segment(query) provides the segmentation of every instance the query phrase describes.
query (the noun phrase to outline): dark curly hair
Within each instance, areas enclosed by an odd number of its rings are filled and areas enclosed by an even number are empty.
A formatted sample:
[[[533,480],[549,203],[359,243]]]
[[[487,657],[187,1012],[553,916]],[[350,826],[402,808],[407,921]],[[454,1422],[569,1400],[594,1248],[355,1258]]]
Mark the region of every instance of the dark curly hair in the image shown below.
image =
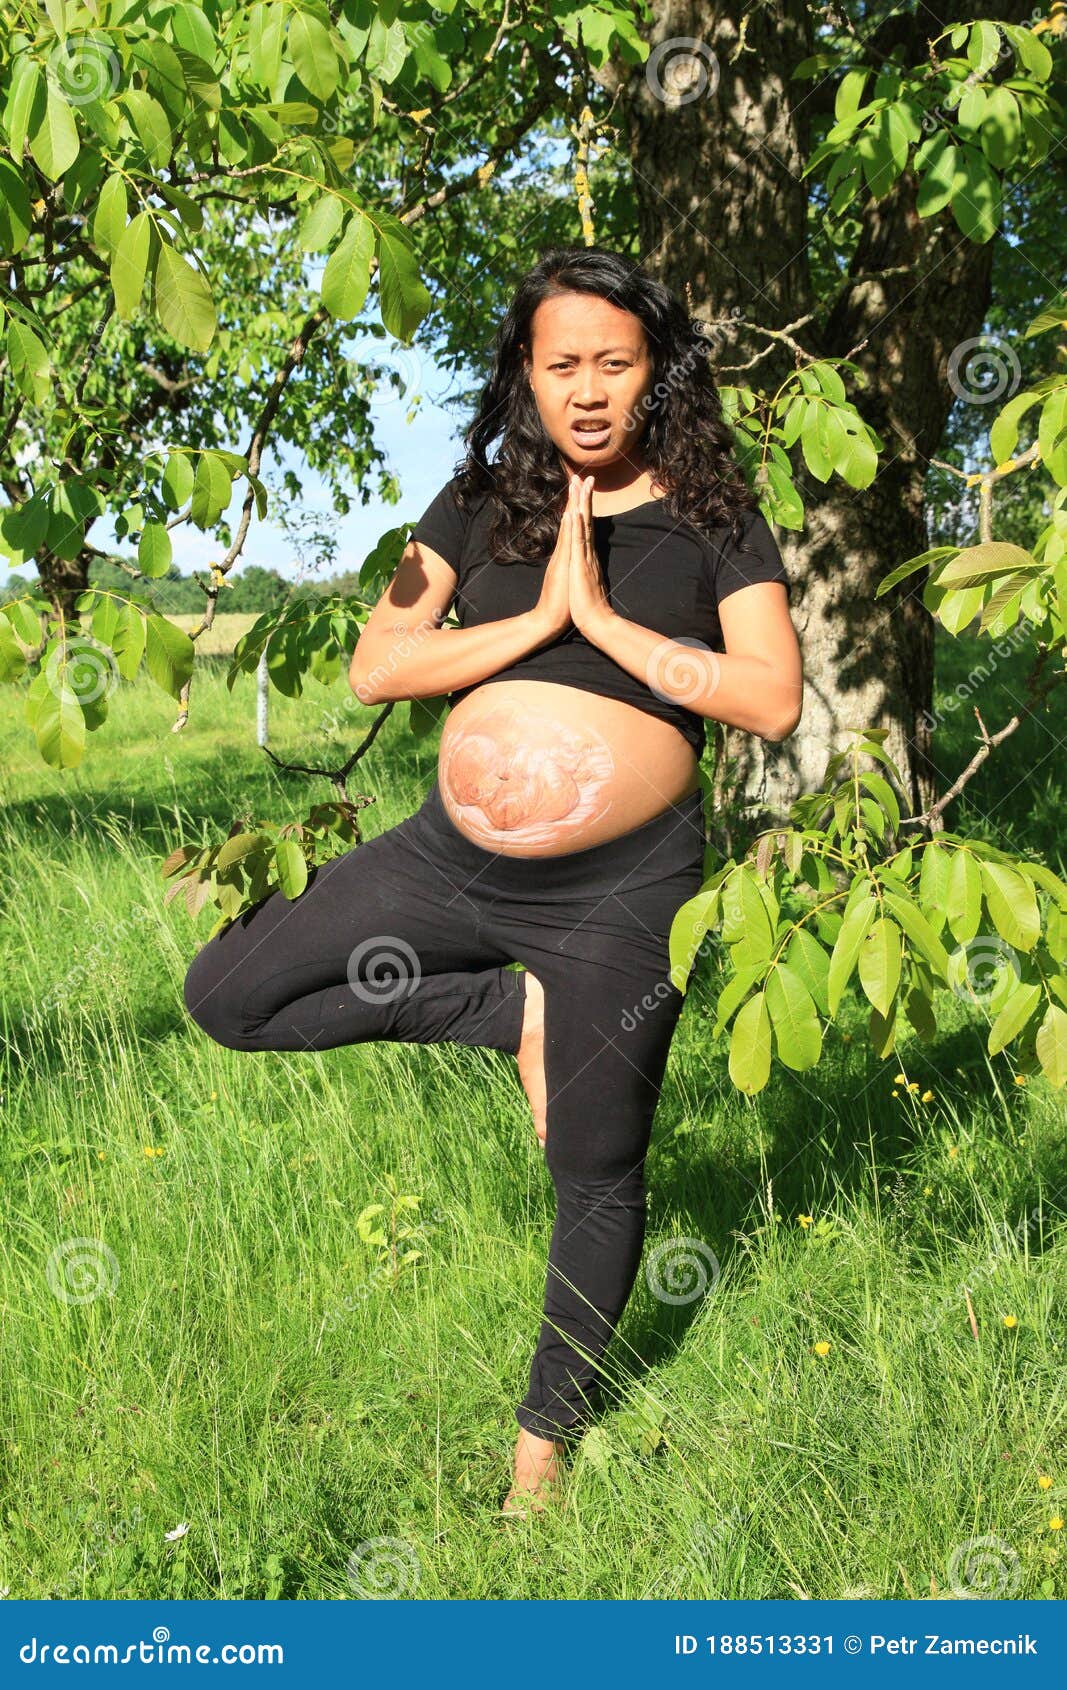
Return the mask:
[[[467,454],[454,471],[456,500],[461,512],[482,493],[490,493],[494,510],[487,540],[493,561],[541,561],[553,551],[567,500],[567,477],[557,448],[546,432],[524,369],[524,351],[532,346],[532,317],[542,300],[568,292],[596,294],[641,320],[653,358],[653,380],[646,400],[647,424],[640,438],[653,480],[666,489],[663,506],[672,519],[708,530],[731,522],[735,544],[741,541],[741,514],[758,508],[758,500],[733,455],[734,443],[713,378],[704,328],[667,289],[626,256],[595,246],[548,248],[520,282],[497,331],[491,369],[474,418],[465,433]],[[502,432],[503,440],[493,466],[487,460],[487,446]]]

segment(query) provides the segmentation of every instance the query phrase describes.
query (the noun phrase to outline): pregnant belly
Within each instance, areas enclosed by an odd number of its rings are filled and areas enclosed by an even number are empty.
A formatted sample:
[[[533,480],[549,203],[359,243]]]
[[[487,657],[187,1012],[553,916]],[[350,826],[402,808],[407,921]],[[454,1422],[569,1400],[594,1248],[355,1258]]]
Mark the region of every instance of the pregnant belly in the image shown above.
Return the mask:
[[[538,681],[485,682],[450,712],[441,735],[437,783],[444,807],[456,827],[473,842],[489,850],[522,857],[561,855],[600,844],[641,825],[699,786],[697,758],[691,745],[673,725],[626,703],[564,685]]]

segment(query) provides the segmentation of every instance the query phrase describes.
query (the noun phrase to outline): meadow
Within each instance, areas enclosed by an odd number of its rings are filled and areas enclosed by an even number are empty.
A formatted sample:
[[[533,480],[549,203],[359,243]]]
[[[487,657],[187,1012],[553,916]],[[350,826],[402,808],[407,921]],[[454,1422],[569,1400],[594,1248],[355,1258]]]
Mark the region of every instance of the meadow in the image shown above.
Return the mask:
[[[718,976],[715,950],[701,957],[674,1042],[647,1164],[650,1206],[644,1266],[612,1350],[607,1410],[576,1453],[563,1507],[524,1524],[497,1519],[540,1312],[554,1197],[511,1056],[456,1046],[364,1045],[326,1052],[241,1054],[214,1045],[184,1012],[182,977],[215,917],[162,902],[161,862],[180,840],[217,840],[239,815],[282,820],[331,795],[327,783],[281,774],[255,745],[255,681],[244,675],[228,693],[218,659],[198,669],[187,730],[172,734],[175,703],[146,680],[122,688],[81,769],[57,773],[36,757],[16,687],[0,692],[0,885],[4,939],[0,1089],[0,1590],[14,1598],[876,1598],[1067,1597],[1061,1516],[1067,1513],[1067,1166],[1063,1094],[985,1054],[982,1014],[948,995],[939,1000],[939,1040],[876,1059],[861,1008],[806,1075],[778,1068],[755,1101],[736,1092],[711,1031]],[[1038,848],[1062,875],[1064,703],[1027,724],[985,766],[949,819],[1004,846]],[[954,772],[973,744],[973,701],[992,729],[1019,697],[1025,652],[970,685],[982,646],[944,639],[939,654],[940,761]],[[377,799],[360,817],[368,838],[412,813],[434,778],[436,737],[413,740],[395,710],[349,785]],[[341,759],[374,714],[309,678],[301,701],[271,693],[271,748],[299,762]],[[357,1221],[377,1203],[385,1245]]]

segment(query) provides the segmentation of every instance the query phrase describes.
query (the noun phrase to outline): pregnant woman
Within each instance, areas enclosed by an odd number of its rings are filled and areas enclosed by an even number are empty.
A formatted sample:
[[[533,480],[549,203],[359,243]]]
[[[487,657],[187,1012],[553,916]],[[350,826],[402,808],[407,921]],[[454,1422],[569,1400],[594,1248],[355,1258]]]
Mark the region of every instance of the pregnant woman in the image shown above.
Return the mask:
[[[442,487],[417,524],[390,585],[368,618],[351,663],[350,683],[363,703],[449,695],[435,782],[414,816],[316,869],[294,904],[275,892],[209,941],[189,968],[184,997],[191,1016],[219,1043],[244,1051],[321,1049],[370,1040],[459,1043],[514,1053],[557,1197],[541,1328],[522,1402],[506,1516],[542,1509],[558,1484],[558,1461],[597,1408],[600,1365],[636,1278],[646,1231],[644,1162],[682,993],[670,976],[668,938],[674,914],[702,885],[705,839],[698,763],[708,718],[778,741],[793,730],[801,713],[802,669],[779,550],[736,461],[700,329],[672,294],[628,259],[599,248],[550,249],[521,282],[502,323],[462,469]],[[492,465],[486,447],[503,436]],[[440,626],[451,608],[459,627]]]

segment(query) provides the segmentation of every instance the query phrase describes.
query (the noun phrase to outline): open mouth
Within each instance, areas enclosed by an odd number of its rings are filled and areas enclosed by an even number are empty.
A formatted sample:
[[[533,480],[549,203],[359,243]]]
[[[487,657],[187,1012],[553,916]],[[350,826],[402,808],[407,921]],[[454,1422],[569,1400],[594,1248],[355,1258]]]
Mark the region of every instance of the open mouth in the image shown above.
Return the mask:
[[[605,445],[610,437],[611,429],[610,424],[605,421],[594,423],[571,423],[570,430],[573,438],[585,447],[591,449]]]

